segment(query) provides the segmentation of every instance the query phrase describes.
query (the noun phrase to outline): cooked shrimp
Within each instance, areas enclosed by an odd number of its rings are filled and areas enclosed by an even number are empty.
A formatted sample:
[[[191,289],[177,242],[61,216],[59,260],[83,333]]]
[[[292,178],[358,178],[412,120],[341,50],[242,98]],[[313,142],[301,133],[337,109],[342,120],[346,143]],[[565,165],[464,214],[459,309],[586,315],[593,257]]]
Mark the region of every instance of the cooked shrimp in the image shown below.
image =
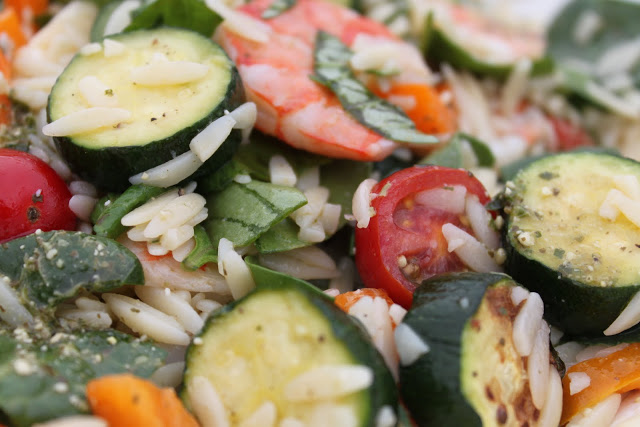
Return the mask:
[[[272,0],[255,0],[238,10],[267,25],[270,29],[268,40],[263,43],[250,40],[223,25],[219,27],[215,37],[237,65],[249,99],[258,105],[257,129],[273,135],[298,148],[324,155],[365,161],[382,159],[396,149],[396,144],[360,124],[344,110],[334,94],[308,77],[313,74],[313,53],[316,34],[320,29],[338,37],[354,51],[354,58],[358,57],[357,64],[352,58],[352,66],[368,87],[410,113],[410,118],[421,117],[417,129],[437,133],[453,132],[453,119],[442,132],[431,123],[423,124],[425,118],[435,111],[439,121],[439,111],[449,112],[436,96],[429,96],[434,90],[430,87],[431,75],[418,50],[398,38],[382,25],[363,17],[351,10],[327,2],[314,0],[299,0],[294,7],[271,19],[262,19],[261,16]],[[365,72],[373,69],[390,71],[390,76],[379,78]],[[388,57],[375,56],[375,49],[396,53],[390,63]],[[437,107],[420,106],[425,101]]]
[[[230,295],[229,289],[223,276],[217,272],[217,267],[211,268],[207,266],[202,269],[194,271],[188,271],[184,270],[179,262],[175,261],[171,255],[159,256],[154,256],[149,254],[145,243],[134,242],[124,236],[118,241],[128,248],[137,256],[141,263],[144,272],[145,280],[145,285],[150,286],[168,288],[174,290],[185,290],[193,292],[201,292],[214,293],[224,297]]]

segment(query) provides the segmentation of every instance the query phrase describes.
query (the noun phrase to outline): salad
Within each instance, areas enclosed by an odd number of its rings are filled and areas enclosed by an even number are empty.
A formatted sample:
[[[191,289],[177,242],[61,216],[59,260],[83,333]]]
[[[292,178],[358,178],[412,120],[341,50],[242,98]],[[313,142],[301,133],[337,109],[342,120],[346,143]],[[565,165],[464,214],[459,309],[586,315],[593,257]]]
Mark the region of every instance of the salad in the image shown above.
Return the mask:
[[[259,426],[272,427],[481,425],[486,426],[634,426],[640,421],[640,362],[640,150],[640,44],[636,28],[640,5],[622,0],[578,0],[566,2],[544,26],[523,18],[505,20],[489,6],[433,0],[73,0],[4,0],[0,16],[0,426]]]

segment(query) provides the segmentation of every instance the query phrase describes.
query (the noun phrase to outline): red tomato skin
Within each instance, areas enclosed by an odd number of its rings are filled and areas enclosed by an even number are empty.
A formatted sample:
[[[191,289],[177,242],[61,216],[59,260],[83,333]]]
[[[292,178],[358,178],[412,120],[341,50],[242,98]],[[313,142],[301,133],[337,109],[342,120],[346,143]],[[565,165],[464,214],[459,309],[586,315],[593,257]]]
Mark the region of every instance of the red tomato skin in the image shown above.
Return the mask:
[[[593,146],[595,145],[593,140],[587,132],[568,120],[556,117],[548,117],[551,123],[555,133],[557,142],[557,151],[566,151],[585,146]]]
[[[355,244],[356,248],[355,259],[357,268],[365,286],[385,289],[395,303],[408,309],[411,305],[413,293],[416,285],[404,277],[397,265],[398,253],[390,253],[394,239],[400,238],[403,232],[394,222],[393,215],[398,203],[406,197],[417,192],[446,186],[461,185],[465,186],[468,192],[476,195],[481,203],[486,204],[490,199],[483,185],[467,170],[433,166],[415,166],[397,172],[381,181],[373,187],[372,193],[379,193],[389,183],[385,196],[378,196],[370,202],[376,213],[366,228],[355,228]]]
[[[53,169],[43,161],[33,155],[15,150],[2,148],[0,152],[0,243],[29,234],[39,229],[43,231],[58,230],[74,230],[76,225],[76,217],[68,206],[71,195],[65,183]],[[41,190],[40,198],[37,195],[37,190]]]

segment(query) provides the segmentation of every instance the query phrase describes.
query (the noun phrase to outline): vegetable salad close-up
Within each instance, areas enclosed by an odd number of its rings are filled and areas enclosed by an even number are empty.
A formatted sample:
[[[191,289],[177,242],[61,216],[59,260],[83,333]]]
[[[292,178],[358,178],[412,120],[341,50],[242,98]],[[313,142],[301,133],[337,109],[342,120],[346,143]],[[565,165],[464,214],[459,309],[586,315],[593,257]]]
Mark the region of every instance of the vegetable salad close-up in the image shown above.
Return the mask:
[[[0,427],[127,427],[131,426],[274,427],[380,427],[453,426],[630,427],[640,425],[640,29],[640,3],[629,0],[467,1],[425,0],[3,0],[0,7]]]

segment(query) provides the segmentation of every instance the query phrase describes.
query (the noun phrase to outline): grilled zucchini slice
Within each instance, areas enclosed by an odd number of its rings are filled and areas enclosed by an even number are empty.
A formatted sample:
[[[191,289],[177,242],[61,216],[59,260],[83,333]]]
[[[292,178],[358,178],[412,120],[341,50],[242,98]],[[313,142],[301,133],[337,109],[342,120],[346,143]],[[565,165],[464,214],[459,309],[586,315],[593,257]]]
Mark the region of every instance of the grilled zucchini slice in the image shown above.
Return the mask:
[[[77,174],[104,189],[118,191],[127,187],[129,177],[166,162],[188,150],[190,141],[211,122],[242,104],[245,98],[239,76],[234,65],[221,48],[211,40],[192,31],[167,27],[150,30],[143,30],[113,35],[103,41],[103,49],[94,53],[78,53],[61,74],[53,88],[48,102],[48,116],[50,122],[97,105],[95,97],[100,98],[101,93],[95,93],[96,81],[105,86],[104,95],[114,99],[108,106],[128,110],[132,117],[117,124],[66,136],[56,136],[55,140],[62,154]],[[181,68],[186,63],[196,63],[206,67],[206,72],[198,78],[176,83],[154,83],[134,77],[134,71],[160,62],[169,62]],[[199,175],[215,170],[231,157],[241,140],[241,131],[235,128],[226,140],[198,171]],[[87,76],[95,85],[87,90]]]
[[[538,292],[544,301],[547,319],[567,333],[579,335],[600,335],[610,326],[640,289],[640,229],[621,212],[614,221],[601,215],[601,208],[607,208],[605,201],[612,190],[624,194],[623,185],[615,183],[629,180],[637,186],[640,179],[640,163],[624,158],[599,152],[575,152],[546,157],[534,162],[519,172],[505,190],[505,212],[508,217],[505,229],[506,271],[530,290]],[[637,203],[637,195],[622,195],[632,203]],[[634,192],[630,187],[626,192]]]
[[[183,398],[189,406],[194,406],[198,391],[190,385],[196,379],[206,379],[221,398],[229,425],[240,425],[266,404],[275,406],[277,419],[274,425],[286,418],[294,418],[308,425],[374,426],[381,413],[396,411],[397,395],[395,382],[383,360],[360,325],[334,305],[331,299],[306,283],[274,273],[279,276],[269,282],[259,283],[256,289],[245,297],[222,308],[212,314],[199,336],[188,349]],[[371,377],[370,385],[351,392],[321,397],[323,387],[312,382],[297,389],[305,375],[320,376],[332,383],[337,369],[365,370]]]

